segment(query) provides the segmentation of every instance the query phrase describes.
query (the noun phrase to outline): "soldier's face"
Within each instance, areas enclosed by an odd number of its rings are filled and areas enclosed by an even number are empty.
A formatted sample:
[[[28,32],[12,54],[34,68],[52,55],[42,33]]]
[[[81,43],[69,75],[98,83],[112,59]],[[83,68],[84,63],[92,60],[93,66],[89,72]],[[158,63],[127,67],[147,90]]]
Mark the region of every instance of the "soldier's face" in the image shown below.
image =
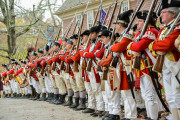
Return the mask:
[[[89,36],[87,35],[83,35],[83,42],[86,42],[87,41]]]
[[[58,50],[59,48],[59,46],[54,45],[53,48],[53,50]]]
[[[62,46],[65,47],[66,47],[67,43],[66,41],[62,41]]]
[[[98,34],[99,33],[93,32],[91,32],[91,39],[93,40],[97,38]]]
[[[110,39],[109,35],[108,37],[104,36],[101,36],[101,39],[102,41],[105,45],[109,43]]]
[[[160,15],[162,23],[164,24],[168,24],[170,22],[175,18],[175,14],[168,12],[167,8],[162,10]]]
[[[138,19],[137,22],[137,30],[140,31],[141,31],[144,25],[144,20],[142,19]]]
[[[77,39],[73,39],[73,45],[77,45]]]
[[[121,24],[116,24],[116,31],[120,31],[121,27]]]
[[[47,54],[47,52],[44,48],[44,54]]]
[[[32,58],[32,53],[30,51],[29,55],[29,58]]]
[[[35,59],[37,57],[34,55],[32,55],[32,59]]]
[[[66,46],[67,50],[70,50],[72,46],[71,44],[67,44]]]
[[[42,54],[43,53],[38,53],[39,58]]]

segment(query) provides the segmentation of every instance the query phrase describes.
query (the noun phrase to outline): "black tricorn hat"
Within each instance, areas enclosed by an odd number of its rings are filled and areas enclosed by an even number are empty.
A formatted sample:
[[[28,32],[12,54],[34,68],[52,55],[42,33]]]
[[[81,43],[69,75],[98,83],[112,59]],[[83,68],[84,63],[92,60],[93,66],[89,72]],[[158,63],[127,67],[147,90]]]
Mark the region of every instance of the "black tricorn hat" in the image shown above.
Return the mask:
[[[49,45],[46,44],[44,48],[46,51],[49,51],[50,48]]]
[[[89,30],[85,30],[80,36],[87,35],[89,36],[90,32]]]
[[[144,10],[142,11],[138,11],[137,14],[136,14],[138,19],[141,19],[146,20],[146,18],[148,14],[149,11],[148,10]],[[157,17],[155,12],[152,12],[151,18],[157,18]]]
[[[167,0],[162,0],[161,9],[163,9],[171,7],[180,7],[180,0],[169,0],[171,1]]]
[[[69,39],[64,37],[62,40],[62,41],[66,41],[67,43],[68,40]]]
[[[22,60],[21,63],[26,64],[26,61],[24,60]]]
[[[90,32],[91,33],[92,32],[96,32],[96,33],[100,32],[100,28],[102,27],[98,26],[93,26],[95,27],[91,27]]]
[[[107,30],[107,27],[105,26],[101,26],[100,31]]]
[[[102,35],[97,36],[99,37],[104,36],[109,37],[107,36],[111,36],[112,32],[111,34],[111,31],[107,30],[103,30],[101,34]]]
[[[20,63],[22,60],[23,59],[19,59]]]
[[[67,44],[69,44],[73,45],[73,42],[70,38],[67,42]]]
[[[126,11],[118,15],[117,20],[118,21],[113,23],[115,24],[117,23],[121,23],[128,24],[130,22],[130,18],[129,18],[131,14],[133,11],[134,10],[130,10]]]
[[[54,41],[53,46],[56,45],[54,46],[59,46],[60,48],[60,43],[59,42],[55,42]]]
[[[119,33],[115,33],[114,35],[115,39],[116,37],[120,37],[120,34]]]
[[[2,64],[2,67],[7,67],[7,64]]]
[[[167,0],[162,0],[162,3],[158,12],[158,17],[160,14],[161,10],[166,9],[164,8],[175,7],[180,7],[180,0],[169,0],[171,1]]]
[[[71,36],[70,39],[78,39],[78,34],[75,34]]]
[[[15,60],[14,64],[18,65],[18,62],[16,61]]]
[[[37,56],[37,53],[34,51],[32,51],[31,54],[35,56]]]
[[[15,61],[15,59],[13,58],[10,59],[11,61]]]
[[[38,53],[42,53],[43,54],[44,53],[43,49],[38,49]]]

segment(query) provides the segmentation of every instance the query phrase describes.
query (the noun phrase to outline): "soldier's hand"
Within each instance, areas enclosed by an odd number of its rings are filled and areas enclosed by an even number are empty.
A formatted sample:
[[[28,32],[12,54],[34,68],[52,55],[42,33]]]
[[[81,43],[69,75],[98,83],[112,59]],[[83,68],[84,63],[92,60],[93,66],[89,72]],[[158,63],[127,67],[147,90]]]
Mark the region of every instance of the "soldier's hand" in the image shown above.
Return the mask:
[[[178,50],[180,47],[180,37],[178,37],[175,41],[174,45]]]
[[[132,55],[135,56],[139,56],[137,57],[141,56],[141,52],[132,51]]]
[[[107,67],[103,67],[102,71],[107,71]]]
[[[163,51],[156,51],[156,54],[161,55],[165,55],[167,53]]]

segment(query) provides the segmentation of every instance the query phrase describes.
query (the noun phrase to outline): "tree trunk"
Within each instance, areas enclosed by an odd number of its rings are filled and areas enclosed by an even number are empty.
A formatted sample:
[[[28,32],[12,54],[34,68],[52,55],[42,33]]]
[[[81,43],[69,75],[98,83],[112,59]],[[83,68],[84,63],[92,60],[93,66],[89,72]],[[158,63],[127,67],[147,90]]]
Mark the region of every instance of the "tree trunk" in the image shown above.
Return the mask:
[[[9,18],[7,25],[9,26],[7,26],[8,30],[7,28],[8,32],[8,54],[9,58],[10,58],[12,54],[14,49],[16,46],[16,40],[15,25],[15,20],[14,5],[14,0],[10,0],[9,3],[9,14],[11,15],[8,16]]]

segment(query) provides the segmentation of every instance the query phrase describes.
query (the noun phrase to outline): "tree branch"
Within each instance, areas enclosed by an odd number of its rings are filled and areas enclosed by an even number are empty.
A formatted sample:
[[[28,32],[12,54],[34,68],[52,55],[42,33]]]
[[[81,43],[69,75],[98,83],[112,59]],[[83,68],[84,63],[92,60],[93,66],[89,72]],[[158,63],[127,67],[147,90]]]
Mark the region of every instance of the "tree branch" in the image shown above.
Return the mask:
[[[6,52],[8,52],[8,50],[0,47],[0,50]]]
[[[0,57],[8,58],[9,60],[9,56],[1,55],[0,53]]]
[[[23,30],[17,33],[16,34],[16,38],[20,36],[29,31],[32,26],[37,23],[40,19],[36,19],[38,20],[34,21],[34,23],[30,24]]]

